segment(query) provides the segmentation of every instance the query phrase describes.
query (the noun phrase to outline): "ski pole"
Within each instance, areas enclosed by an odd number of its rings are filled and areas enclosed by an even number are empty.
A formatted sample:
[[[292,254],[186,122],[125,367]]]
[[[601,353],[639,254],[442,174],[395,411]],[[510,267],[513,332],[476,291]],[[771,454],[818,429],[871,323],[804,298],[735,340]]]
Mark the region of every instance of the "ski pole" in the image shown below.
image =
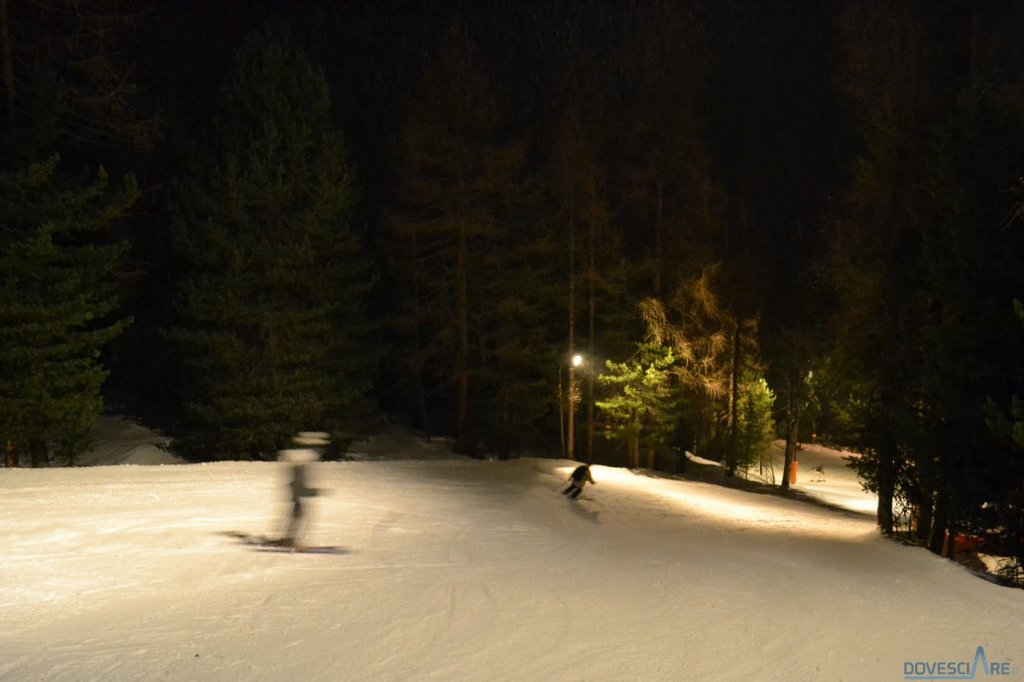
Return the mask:
[[[556,487],[552,489],[552,491],[556,491],[563,486],[568,484],[570,482],[571,478],[572,477],[570,477],[559,483]]]

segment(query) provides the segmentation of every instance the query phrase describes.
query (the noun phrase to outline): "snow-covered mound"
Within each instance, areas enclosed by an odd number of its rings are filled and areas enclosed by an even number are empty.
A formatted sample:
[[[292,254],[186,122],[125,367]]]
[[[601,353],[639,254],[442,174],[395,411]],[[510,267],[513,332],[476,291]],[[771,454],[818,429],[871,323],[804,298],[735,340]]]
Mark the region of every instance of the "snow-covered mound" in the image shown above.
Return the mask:
[[[187,461],[170,452],[171,439],[122,416],[104,415],[98,418],[90,434],[88,451],[76,456],[73,463],[77,466],[102,466],[127,464],[144,465],[182,464]],[[350,444],[344,455],[344,459],[364,461],[401,460],[440,460],[467,459],[452,452],[450,439],[436,437],[427,439],[407,429],[391,425],[380,433],[359,439]]]
[[[984,582],[953,562],[878,537],[871,516],[713,485],[638,475],[625,470],[594,466],[595,484],[575,503],[557,493],[573,464],[563,460],[522,459],[506,462],[456,459],[318,463],[310,465],[310,484],[330,492],[311,501],[308,542],[345,548],[337,555],[267,553],[239,544],[231,533],[275,534],[284,518],[288,464],[233,462],[176,466],[0,470],[0,525],[5,531],[0,563],[0,680],[408,680],[896,680],[933,662],[972,662],[981,646],[988,664],[999,663],[1019,676],[1024,593]]]
[[[402,460],[442,460],[465,459],[465,457],[451,452],[451,439],[435,437],[428,439],[407,429],[395,426],[390,426],[378,434],[357,440],[350,444],[344,454],[346,459],[362,461]]]
[[[99,417],[90,435],[90,446],[88,451],[76,457],[74,463],[80,466],[92,466],[126,464],[146,465],[179,464],[185,461],[168,452],[169,439],[123,417],[103,415]]]

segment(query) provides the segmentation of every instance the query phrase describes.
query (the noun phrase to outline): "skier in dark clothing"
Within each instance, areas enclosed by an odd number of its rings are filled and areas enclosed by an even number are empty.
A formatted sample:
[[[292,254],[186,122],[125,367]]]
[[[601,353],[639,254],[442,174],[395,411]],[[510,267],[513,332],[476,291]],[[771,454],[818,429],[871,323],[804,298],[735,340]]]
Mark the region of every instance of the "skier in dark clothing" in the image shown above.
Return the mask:
[[[584,464],[577,467],[570,476],[568,487],[562,492],[573,499],[578,497],[587,483],[595,484],[588,465]]]

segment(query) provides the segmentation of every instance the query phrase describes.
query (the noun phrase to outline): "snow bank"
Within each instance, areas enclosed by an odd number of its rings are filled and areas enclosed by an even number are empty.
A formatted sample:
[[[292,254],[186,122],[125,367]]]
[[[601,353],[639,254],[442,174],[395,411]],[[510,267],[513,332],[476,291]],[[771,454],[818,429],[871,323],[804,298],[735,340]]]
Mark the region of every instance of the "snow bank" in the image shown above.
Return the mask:
[[[391,426],[381,433],[355,441],[348,446],[345,458],[358,461],[413,460],[469,460],[464,456],[453,453],[451,449],[451,439],[440,437],[426,438],[407,429]]]
[[[147,465],[178,464],[185,463],[182,459],[175,456],[168,451],[169,439],[123,417],[103,415],[99,417],[90,435],[90,449],[74,459],[77,466],[91,466],[125,464]]]

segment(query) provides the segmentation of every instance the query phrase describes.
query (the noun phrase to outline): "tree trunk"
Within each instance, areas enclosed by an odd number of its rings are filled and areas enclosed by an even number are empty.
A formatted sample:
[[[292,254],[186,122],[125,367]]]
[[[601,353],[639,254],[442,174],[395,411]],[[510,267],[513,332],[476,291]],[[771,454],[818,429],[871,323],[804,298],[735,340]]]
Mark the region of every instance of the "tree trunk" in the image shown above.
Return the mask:
[[[933,513],[933,503],[931,499],[923,499],[917,507],[915,514],[915,537],[923,543],[927,543],[930,536]]]
[[[6,467],[9,468],[16,468],[19,464],[18,457],[15,444],[13,440],[8,439],[5,445]]]
[[[31,466],[35,468],[45,468],[50,466],[49,454],[47,445],[44,440],[37,438],[29,438],[29,446]]]
[[[895,492],[895,448],[886,446],[878,450],[878,502],[876,516],[878,529],[885,535],[892,535],[894,528],[893,503]]]
[[[634,429],[634,430],[629,437],[628,455],[629,465],[632,468],[639,468],[639,437],[638,430]]]
[[[944,534],[946,538],[945,554],[946,558],[955,559],[956,541],[958,530],[955,522],[950,521],[948,524],[946,533]]]
[[[576,419],[575,414],[577,388],[576,385],[574,366],[570,365],[569,370],[569,381],[567,402],[567,412],[568,416],[567,429],[568,440],[567,453],[568,460],[575,460],[575,423]]]
[[[593,463],[594,425],[594,379],[597,369],[596,361],[594,357],[596,318],[596,293],[595,288],[596,276],[596,259],[595,255],[596,229],[596,218],[592,214],[589,224],[587,283],[588,311],[588,328],[587,349],[590,368],[587,374],[587,390],[586,394],[587,408],[587,463]],[[597,200],[592,197],[592,204]],[[592,194],[596,191],[592,187]]]
[[[733,477],[736,471],[738,460],[738,390],[739,368],[741,357],[740,343],[741,339],[741,328],[737,323],[734,333],[734,342],[733,358],[730,381],[731,385],[730,396],[730,436],[727,457],[726,477]]]
[[[421,422],[421,427],[425,433],[427,443],[431,442],[432,432],[430,414],[428,410],[425,386],[423,379],[424,355],[420,324],[415,324],[413,334],[414,356],[414,386],[415,398]],[[418,265],[420,261],[418,231],[413,230],[412,234],[413,254],[412,260],[414,271],[412,279],[412,296],[418,310],[421,302],[420,289],[420,280],[421,276]]]
[[[655,237],[655,260],[654,283],[654,298],[661,299],[663,286],[662,282],[663,254],[663,214],[664,210],[663,205],[664,201],[663,196],[663,180],[659,177],[657,181],[656,194]]]
[[[928,549],[936,554],[942,555],[944,547],[946,544],[946,536],[949,529],[949,506],[947,496],[940,492],[936,497],[934,517],[928,542]]]
[[[569,368],[568,411],[568,443],[567,458],[575,461],[575,404],[576,394],[575,369],[573,363],[573,359],[575,352],[575,220],[575,210],[574,191],[570,189],[569,208],[568,237],[568,353]]]
[[[498,445],[498,460],[508,460],[511,448],[510,445],[512,435],[510,411],[510,401],[507,394],[502,394],[499,400],[499,429],[500,439]]]
[[[9,5],[8,0],[0,0],[0,78],[4,91],[3,101],[4,105],[4,118],[9,132],[14,129],[14,100],[15,91],[12,41],[9,23]]]
[[[793,389],[791,384],[787,393],[786,412],[787,425],[786,434],[786,441],[781,488],[787,491],[790,487],[790,473],[794,464],[795,459],[797,432],[797,420],[794,413]]]
[[[589,464],[593,462],[594,422],[594,397],[593,393],[594,379],[594,368],[590,368],[586,375],[586,395],[585,397],[587,405],[587,437],[586,460]]]
[[[657,465],[656,458],[656,447],[653,445],[648,446],[647,461],[647,467],[652,470],[655,470]]]
[[[456,368],[457,398],[457,413],[455,451],[461,454],[473,454],[469,424],[469,327],[467,230],[464,217],[459,229],[456,262],[457,347]]]
[[[799,437],[799,428],[801,413],[801,404],[797,396],[797,389],[800,379],[790,375],[787,379],[786,390],[786,441],[781,488],[785,490],[790,488],[791,473],[797,464],[797,458],[796,454]]]
[[[559,430],[561,442],[561,448],[562,456],[567,458],[566,427],[566,404],[562,381],[562,369],[559,364],[558,383],[558,396],[557,394],[559,409]]]

